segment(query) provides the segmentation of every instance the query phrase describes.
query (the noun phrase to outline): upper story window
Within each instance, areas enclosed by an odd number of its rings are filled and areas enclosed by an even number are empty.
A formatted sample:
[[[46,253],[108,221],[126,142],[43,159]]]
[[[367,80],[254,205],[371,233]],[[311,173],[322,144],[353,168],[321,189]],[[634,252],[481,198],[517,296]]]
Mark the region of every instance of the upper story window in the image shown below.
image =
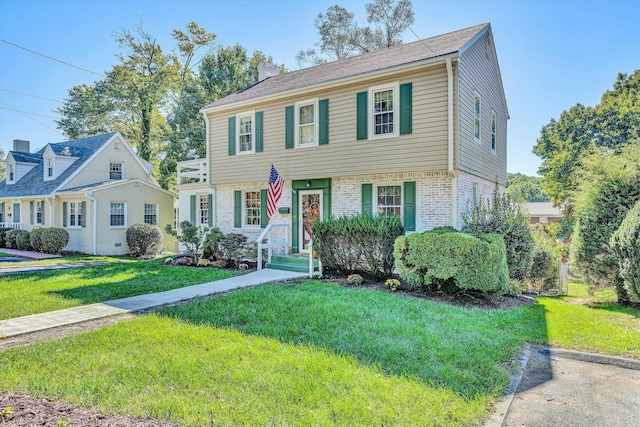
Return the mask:
[[[377,187],[377,213],[384,216],[395,215],[401,216],[402,204],[402,185],[384,185]]]
[[[398,136],[399,108],[399,83],[393,83],[389,85],[370,88],[370,98],[369,112],[370,132],[371,138]]]
[[[255,128],[254,124],[255,120],[255,115],[252,111],[247,113],[239,114],[236,120],[238,128],[237,131],[237,151],[239,154],[248,153],[255,153]]]
[[[209,221],[209,198],[207,194],[199,194],[199,216],[201,225],[208,225]]]
[[[50,180],[54,178],[54,174],[55,158],[53,157],[47,157],[46,159],[45,176],[45,180]]]
[[[245,225],[252,226],[260,226],[261,212],[261,194],[259,190],[254,192],[245,192],[245,204],[244,208],[245,214]]]
[[[302,147],[307,146],[318,145],[318,101],[315,99],[296,103],[295,107],[296,119],[296,145]]]
[[[11,162],[10,162],[8,163],[7,164],[7,183],[11,183],[15,182],[15,163]]]
[[[474,97],[474,138],[476,142],[481,142],[481,98],[479,94],[475,92]]]
[[[126,203],[122,202],[110,202],[110,227],[126,227]]]
[[[491,149],[494,154],[495,154],[496,148],[496,115],[494,111],[492,111],[491,118]]]
[[[118,180],[123,179],[123,164],[121,163],[112,162],[110,163],[109,172],[109,179],[112,180]]]
[[[156,204],[144,204],[144,223],[154,225],[158,225],[157,220],[157,215],[158,205]]]

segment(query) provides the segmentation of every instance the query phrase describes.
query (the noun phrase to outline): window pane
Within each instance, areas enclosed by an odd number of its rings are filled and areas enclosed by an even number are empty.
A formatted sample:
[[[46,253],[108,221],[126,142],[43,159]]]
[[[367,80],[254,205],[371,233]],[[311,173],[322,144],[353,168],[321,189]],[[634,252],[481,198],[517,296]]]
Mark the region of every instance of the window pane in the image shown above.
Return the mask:
[[[260,209],[261,205],[260,192],[247,192],[245,195],[245,225],[260,225]]]
[[[374,134],[377,135],[389,134],[394,132],[393,124],[394,120],[393,103],[393,90],[385,90],[374,93]]]
[[[208,224],[209,214],[208,215],[209,210],[208,195],[204,194],[203,194],[199,196],[200,218],[200,224],[202,225],[206,225]]]
[[[377,210],[380,215],[388,216],[389,215],[401,215],[401,206],[402,202],[401,197],[401,186],[378,186],[378,203]]]
[[[124,214],[125,212],[124,203],[111,203],[110,208],[110,226],[125,226],[125,221]],[[81,219],[79,216],[79,221]]]
[[[314,104],[310,104],[312,105],[308,105],[300,107],[299,113],[300,117],[299,120],[299,124],[303,125],[304,124],[309,124],[314,122]]]
[[[148,224],[157,225],[156,205],[154,204],[145,204],[144,207],[144,222]]]
[[[300,129],[299,143],[303,144],[306,143],[313,143],[314,141],[314,125],[307,125],[305,126],[301,126]]]

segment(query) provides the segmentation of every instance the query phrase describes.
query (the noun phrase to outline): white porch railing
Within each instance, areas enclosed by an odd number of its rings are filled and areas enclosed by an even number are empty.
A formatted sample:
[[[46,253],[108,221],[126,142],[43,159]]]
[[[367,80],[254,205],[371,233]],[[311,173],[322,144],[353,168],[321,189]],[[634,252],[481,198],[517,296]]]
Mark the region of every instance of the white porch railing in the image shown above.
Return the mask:
[[[268,258],[267,262],[271,262],[272,254],[274,248],[285,248],[285,254],[288,254],[291,243],[289,236],[289,230],[290,224],[268,224],[256,241],[258,248],[258,256],[257,269],[262,270],[262,249],[268,249]],[[273,241],[273,229],[276,227],[284,227],[284,241]]]
[[[5,228],[22,229],[21,223],[5,222],[0,222],[0,228]]]
[[[177,185],[193,183],[206,183],[207,179],[207,164],[206,159],[198,159],[194,160],[190,160],[177,163]]]

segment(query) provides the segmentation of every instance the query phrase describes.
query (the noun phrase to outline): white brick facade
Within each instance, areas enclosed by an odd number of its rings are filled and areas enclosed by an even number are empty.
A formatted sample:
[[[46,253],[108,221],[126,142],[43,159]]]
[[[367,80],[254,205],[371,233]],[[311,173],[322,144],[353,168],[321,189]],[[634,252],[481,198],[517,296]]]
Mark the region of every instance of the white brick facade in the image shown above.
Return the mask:
[[[474,186],[477,186],[477,200],[484,199],[491,199],[496,183],[462,171],[458,171],[458,215],[460,228],[464,225],[462,218],[463,214],[473,205],[473,198]],[[500,185],[500,191],[504,192],[504,186]]]

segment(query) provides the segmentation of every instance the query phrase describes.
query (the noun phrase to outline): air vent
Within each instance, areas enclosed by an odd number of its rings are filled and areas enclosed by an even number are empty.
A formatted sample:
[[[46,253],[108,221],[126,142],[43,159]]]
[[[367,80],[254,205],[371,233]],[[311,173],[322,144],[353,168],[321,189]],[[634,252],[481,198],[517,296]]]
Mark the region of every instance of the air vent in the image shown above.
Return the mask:
[[[115,247],[122,247],[122,243],[115,243]]]

